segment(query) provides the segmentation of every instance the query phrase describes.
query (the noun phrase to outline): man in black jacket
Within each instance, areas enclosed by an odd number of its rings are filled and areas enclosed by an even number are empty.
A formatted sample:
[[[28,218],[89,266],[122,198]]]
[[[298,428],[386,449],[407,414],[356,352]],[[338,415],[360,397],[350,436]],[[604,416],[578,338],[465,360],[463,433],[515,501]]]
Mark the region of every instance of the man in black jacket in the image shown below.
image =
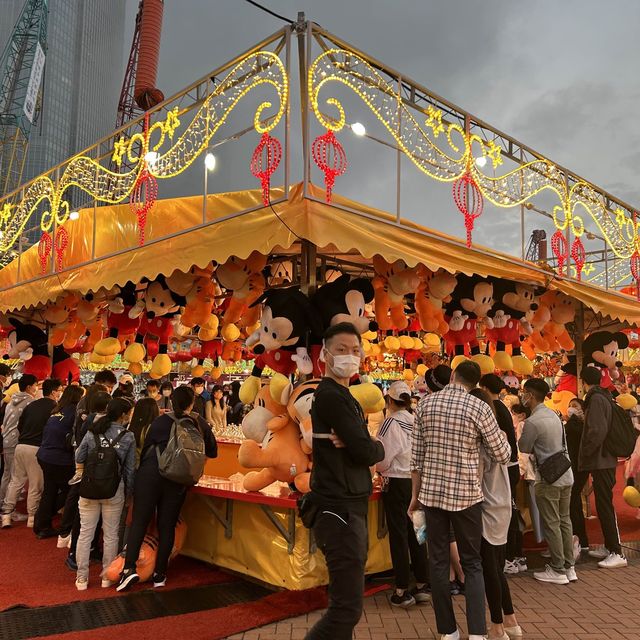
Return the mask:
[[[369,435],[363,411],[348,390],[350,379],[359,372],[362,357],[361,338],[356,328],[351,323],[340,323],[326,330],[321,358],[326,364],[325,376],[317,387],[311,411],[313,434],[313,461],[310,501],[318,509],[313,529],[317,543],[325,557],[329,573],[329,606],[327,612],[309,632],[306,637],[311,640],[328,639],[335,640],[350,639],[362,613],[368,531],[367,524],[368,499],[372,491],[371,466],[384,459],[384,446]]]
[[[588,552],[590,556],[602,559],[598,564],[602,568],[618,568],[627,566],[627,560],[622,553],[616,516],[613,501],[613,490],[616,480],[617,457],[609,452],[604,444],[612,421],[613,401],[610,394],[600,387],[601,373],[599,369],[587,366],[582,369],[581,378],[586,389],[584,422],[578,462],[580,471],[589,472],[592,477],[597,511],[604,538],[605,550],[598,549]],[[575,491],[581,491],[583,487],[575,487]]]
[[[33,519],[38,508],[43,487],[43,473],[36,457],[37,451],[41,444],[44,428],[53,410],[61,396],[63,388],[62,382],[57,379],[46,379],[42,386],[43,397],[28,404],[23,411],[19,419],[17,427],[19,432],[11,478],[2,507],[2,527],[10,526],[13,513],[19,496],[24,486],[28,481],[27,509],[28,513],[28,526],[33,526]]]

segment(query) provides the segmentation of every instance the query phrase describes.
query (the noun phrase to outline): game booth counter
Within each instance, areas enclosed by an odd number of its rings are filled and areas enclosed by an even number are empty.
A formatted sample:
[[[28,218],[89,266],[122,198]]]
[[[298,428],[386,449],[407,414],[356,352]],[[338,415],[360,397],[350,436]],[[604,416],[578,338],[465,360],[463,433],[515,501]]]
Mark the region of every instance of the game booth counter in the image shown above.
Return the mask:
[[[161,380],[185,371],[219,381],[226,368],[240,366],[245,376],[239,395],[253,409],[243,419],[242,430],[226,441],[222,432],[219,458],[208,463],[202,482],[190,491],[183,514],[188,529],[182,552],[278,587],[302,589],[328,581],[323,557],[296,515],[296,496],[309,488],[311,461],[310,403],[324,365],[319,361],[323,332],[336,322],[351,321],[363,336],[364,372],[379,376],[393,358],[396,373],[419,388],[428,367],[438,361],[475,360],[484,372],[543,375],[558,381],[550,404],[561,412],[580,389],[576,374],[584,364],[601,368],[603,386],[621,385],[618,361],[628,344],[627,330],[640,325],[637,287],[628,294],[617,290],[640,277],[639,226],[630,207],[310,23],[304,22],[280,31],[103,140],[0,201],[0,322],[4,355],[20,360],[22,371],[76,380],[83,365],[110,367],[123,362],[131,373]],[[467,236],[459,239],[379,208],[338,192],[346,173],[346,152],[337,135],[346,124],[341,98],[330,93],[331,82],[358,96],[357,109],[373,115],[384,128],[398,157],[405,156],[420,174],[453,185],[453,199]],[[472,242],[484,201],[502,209],[531,203],[542,192],[560,200],[552,209],[554,258],[527,260]],[[258,134],[249,168],[260,187],[210,194],[207,187],[211,148],[253,133]],[[302,181],[292,182],[290,88],[292,36],[296,31],[300,66]],[[369,574],[391,568],[380,494],[376,490],[369,503]],[[189,171],[204,179],[203,194],[158,199],[160,185]],[[374,415],[383,407],[382,391],[364,376],[349,388],[365,414]],[[251,105],[249,122],[221,137],[240,104]],[[589,249],[589,234],[606,245],[599,259]],[[473,161],[479,152],[485,164]]]

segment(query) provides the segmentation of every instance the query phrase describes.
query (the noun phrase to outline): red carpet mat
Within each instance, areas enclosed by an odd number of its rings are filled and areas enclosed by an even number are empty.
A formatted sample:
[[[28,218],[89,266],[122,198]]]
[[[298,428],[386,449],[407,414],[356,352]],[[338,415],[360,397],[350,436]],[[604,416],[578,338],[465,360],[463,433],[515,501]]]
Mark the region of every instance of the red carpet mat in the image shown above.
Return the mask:
[[[92,564],[90,568],[89,590],[81,592],[75,589],[75,572],[70,571],[64,563],[67,556],[67,549],[56,549],[57,538],[38,540],[31,530],[23,523],[19,523],[8,529],[0,529],[0,570],[2,574],[0,581],[0,612],[16,605],[44,606],[116,596],[115,588],[102,589],[100,583],[101,563]],[[170,565],[166,589],[201,586],[227,582],[237,579],[211,566],[183,556],[177,556]],[[151,588],[150,582],[134,586],[133,591]]]
[[[614,490],[614,505],[616,512],[621,542],[631,542],[640,540],[640,521],[637,517],[639,510],[629,506],[622,497],[622,493],[626,485],[623,475],[624,464],[618,464],[617,478]],[[586,520],[587,532],[591,545],[601,545],[604,541],[598,517]],[[524,537],[524,547],[531,550],[546,546],[546,543],[537,544],[534,537],[533,532],[527,532]],[[597,516],[594,493],[589,496],[592,516]]]

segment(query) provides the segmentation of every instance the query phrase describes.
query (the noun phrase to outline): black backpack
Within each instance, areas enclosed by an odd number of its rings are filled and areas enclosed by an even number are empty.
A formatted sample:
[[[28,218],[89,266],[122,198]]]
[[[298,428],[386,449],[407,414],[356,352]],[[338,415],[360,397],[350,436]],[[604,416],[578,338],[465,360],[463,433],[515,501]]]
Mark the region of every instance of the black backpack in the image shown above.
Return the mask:
[[[113,498],[117,492],[121,479],[121,466],[115,446],[127,432],[124,428],[113,441],[109,441],[105,436],[101,437],[94,433],[95,446],[88,454],[79,488],[79,495],[84,498],[97,500]]]
[[[181,485],[192,486],[196,485],[203,473],[206,460],[204,438],[197,421],[197,416],[184,416],[178,419],[173,412],[169,414],[173,421],[169,439],[164,451],[160,453],[156,445],[159,474],[164,478]]]
[[[614,401],[612,401],[612,417],[608,432],[604,442],[604,447],[610,454],[619,458],[628,458],[632,453],[635,447],[638,433],[634,428],[633,424],[628,412],[621,407]]]

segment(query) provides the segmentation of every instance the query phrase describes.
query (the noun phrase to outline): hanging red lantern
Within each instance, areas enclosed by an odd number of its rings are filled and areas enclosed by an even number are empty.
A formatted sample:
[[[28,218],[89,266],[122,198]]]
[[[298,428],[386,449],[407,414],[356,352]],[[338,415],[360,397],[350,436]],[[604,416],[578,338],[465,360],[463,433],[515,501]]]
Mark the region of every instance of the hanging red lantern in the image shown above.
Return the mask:
[[[345,173],[347,166],[346,154],[341,144],[336,138],[332,130],[328,130],[325,134],[316,137],[312,145],[312,153],[314,161],[319,168],[325,174],[326,201],[330,204],[332,197],[332,190],[335,182],[335,178]]]
[[[630,259],[630,267],[631,273],[633,277],[636,282],[636,295],[638,300],[640,300],[640,255],[637,250],[636,250]]]
[[[270,136],[269,132],[264,132],[259,143],[253,153],[250,166],[251,172],[256,178],[260,180],[263,192],[263,203],[265,207],[270,205],[270,178],[277,169],[281,160],[282,154],[282,148],[279,140]]]
[[[38,246],[38,253],[41,269],[41,275],[44,275],[46,273],[49,257],[51,254],[53,242],[51,236],[48,232],[43,232],[39,241]]]
[[[472,233],[475,221],[483,213],[483,196],[477,184],[470,173],[466,173],[454,181],[452,188],[453,199],[457,207],[464,217],[464,221],[466,232],[466,241],[467,247],[471,247],[472,243]]]
[[[572,244],[571,251],[571,256],[575,264],[576,270],[576,276],[579,281],[581,281],[582,272],[584,265],[586,261],[586,254],[584,246],[580,238],[575,238]]]
[[[137,179],[130,197],[130,208],[137,217],[138,228],[139,232],[139,246],[143,246],[145,239],[145,227],[148,213],[154,205],[157,198],[158,190],[157,182],[155,178],[148,170],[146,165],[139,175]]]
[[[56,267],[56,271],[61,271],[63,264],[63,257],[69,243],[69,239],[67,230],[63,227],[59,227],[56,232],[55,239]]]
[[[565,235],[558,229],[553,235],[551,239],[551,245],[553,253],[556,257],[558,262],[558,275],[564,275],[563,270],[568,258],[568,254],[569,254],[567,241]]]

